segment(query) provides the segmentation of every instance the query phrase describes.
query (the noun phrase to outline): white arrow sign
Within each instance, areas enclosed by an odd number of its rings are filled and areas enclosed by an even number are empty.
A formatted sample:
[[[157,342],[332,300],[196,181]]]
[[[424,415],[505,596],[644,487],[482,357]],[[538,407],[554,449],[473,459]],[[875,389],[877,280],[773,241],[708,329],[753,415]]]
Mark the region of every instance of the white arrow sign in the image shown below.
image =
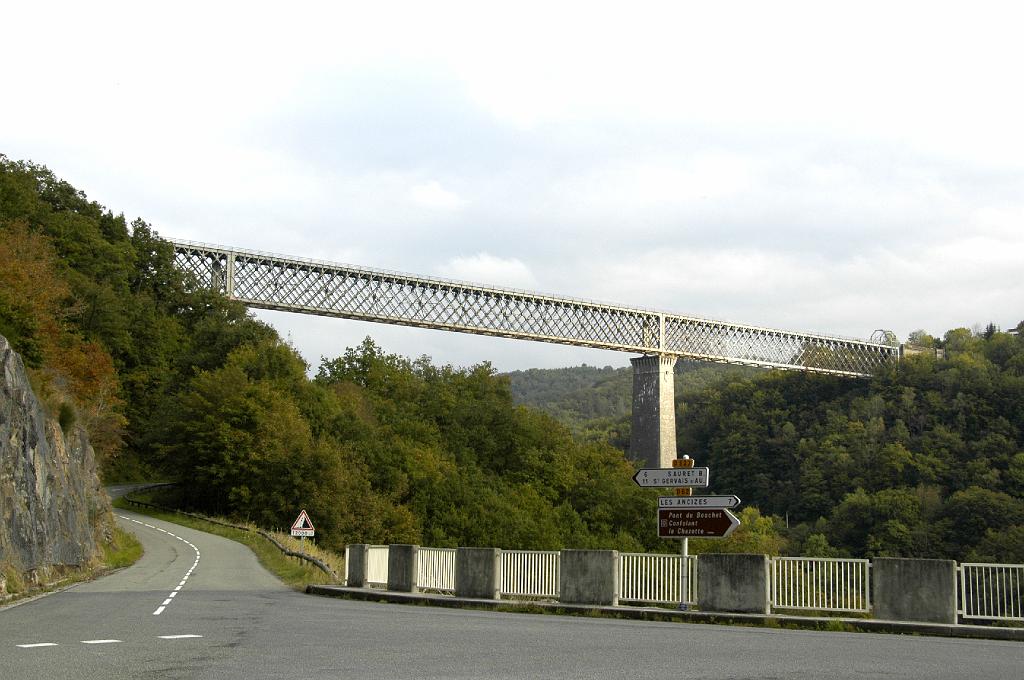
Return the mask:
[[[739,505],[741,501],[736,495],[708,495],[706,496],[681,496],[659,497],[659,508],[713,508],[720,509],[733,508]]]
[[[694,467],[692,468],[673,468],[641,469],[633,476],[633,480],[641,487],[707,487],[709,478],[709,467]]]

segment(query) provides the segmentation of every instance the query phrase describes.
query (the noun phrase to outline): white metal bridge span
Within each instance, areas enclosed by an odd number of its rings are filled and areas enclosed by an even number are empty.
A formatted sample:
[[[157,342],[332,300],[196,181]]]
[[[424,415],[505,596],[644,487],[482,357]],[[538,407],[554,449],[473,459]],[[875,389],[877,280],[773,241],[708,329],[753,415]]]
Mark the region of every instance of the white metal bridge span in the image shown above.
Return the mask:
[[[864,378],[897,361],[901,348],[894,344],[736,324],[643,309],[446,280],[222,246],[174,240],[176,266],[195,278],[196,285],[212,287],[251,307],[562,344],[726,363]]]

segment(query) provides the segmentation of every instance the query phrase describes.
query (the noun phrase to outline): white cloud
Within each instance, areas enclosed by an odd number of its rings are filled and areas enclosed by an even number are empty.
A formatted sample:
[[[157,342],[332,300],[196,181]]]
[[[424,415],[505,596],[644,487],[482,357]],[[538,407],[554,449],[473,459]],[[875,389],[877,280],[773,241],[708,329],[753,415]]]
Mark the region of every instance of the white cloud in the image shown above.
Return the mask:
[[[412,187],[409,193],[411,200],[417,205],[431,209],[446,210],[456,210],[465,205],[465,201],[457,194],[442,187],[439,182],[434,180]]]
[[[1019,322],[1024,249],[1023,90],[1015,86],[1024,48],[1017,34],[1024,10],[1015,3],[982,3],[968,11],[927,3],[862,2],[853,7],[819,2],[647,3],[640,9],[589,2],[438,3],[307,3],[292,13],[273,3],[181,3],[172,12],[146,4],[16,3],[7,16],[6,51],[31,56],[31,68],[9,69],[0,114],[0,151],[15,159],[35,159],[115,211],[144,217],[165,235],[656,308],[747,323],[864,336],[880,325],[904,334],[920,326],[937,333],[958,325]],[[357,332],[388,338],[389,350],[416,355],[424,345],[440,360],[464,364],[501,355],[505,368],[572,363],[579,350],[364,325]],[[288,327],[307,356],[337,341],[327,323],[296,315]]]
[[[501,258],[484,252],[469,256],[452,258],[439,268],[438,274],[446,278],[501,287],[508,287],[527,290],[537,290],[536,278],[525,263],[515,258]]]

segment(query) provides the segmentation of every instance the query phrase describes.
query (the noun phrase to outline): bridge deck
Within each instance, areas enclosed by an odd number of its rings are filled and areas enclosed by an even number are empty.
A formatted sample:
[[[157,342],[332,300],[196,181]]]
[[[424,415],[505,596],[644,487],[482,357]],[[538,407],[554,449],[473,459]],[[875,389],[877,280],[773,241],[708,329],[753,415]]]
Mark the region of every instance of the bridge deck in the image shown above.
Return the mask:
[[[589,347],[645,354],[663,354],[707,361],[859,377],[864,377],[897,360],[899,347],[862,340],[742,325],[648,310],[345,265],[183,241],[173,241],[177,266],[194,277],[197,285],[212,287],[251,307]]]

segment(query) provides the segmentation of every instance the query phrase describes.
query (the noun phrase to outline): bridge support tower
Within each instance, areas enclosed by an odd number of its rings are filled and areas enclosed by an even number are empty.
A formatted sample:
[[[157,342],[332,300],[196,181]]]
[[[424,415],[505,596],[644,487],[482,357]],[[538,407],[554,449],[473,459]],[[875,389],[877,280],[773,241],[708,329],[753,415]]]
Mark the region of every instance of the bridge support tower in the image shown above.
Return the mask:
[[[666,355],[646,355],[631,359],[633,374],[632,423],[630,443],[630,454],[632,458],[642,461],[647,468],[667,468],[672,466],[672,460],[676,458],[676,432],[674,394],[674,368],[677,357]]]

